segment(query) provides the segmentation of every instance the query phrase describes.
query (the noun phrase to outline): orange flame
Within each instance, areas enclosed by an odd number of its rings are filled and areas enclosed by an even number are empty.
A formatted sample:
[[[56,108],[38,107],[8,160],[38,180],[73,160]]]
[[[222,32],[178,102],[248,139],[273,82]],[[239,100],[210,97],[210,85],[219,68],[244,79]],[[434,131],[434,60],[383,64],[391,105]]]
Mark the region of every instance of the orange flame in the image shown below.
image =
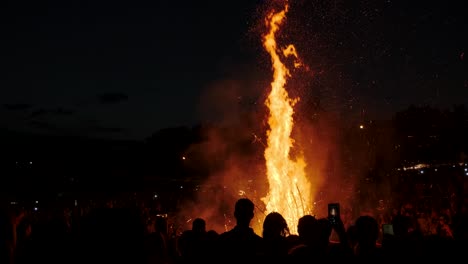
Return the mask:
[[[293,146],[294,141],[291,137],[294,122],[293,117],[294,111],[293,107],[299,98],[291,99],[286,91],[285,86],[290,73],[288,69],[282,61],[280,56],[284,57],[293,56],[296,61],[294,64],[295,67],[301,66],[295,48],[292,44],[279,53],[276,40],[276,34],[285,18],[288,10],[288,5],[286,4],[283,10],[279,12],[270,14],[266,20],[269,31],[264,37],[263,46],[270,55],[273,69],[273,80],[271,83],[271,91],[265,103],[269,109],[269,114],[268,123],[270,128],[267,132],[267,146],[264,153],[266,162],[267,176],[269,183],[269,190],[267,196],[261,199],[266,205],[266,212],[278,212],[282,214],[286,220],[292,234],[297,233],[297,227],[298,219],[306,214],[310,214],[312,204],[311,185],[305,174],[305,168],[306,164],[302,156],[294,160],[290,158],[290,151]]]

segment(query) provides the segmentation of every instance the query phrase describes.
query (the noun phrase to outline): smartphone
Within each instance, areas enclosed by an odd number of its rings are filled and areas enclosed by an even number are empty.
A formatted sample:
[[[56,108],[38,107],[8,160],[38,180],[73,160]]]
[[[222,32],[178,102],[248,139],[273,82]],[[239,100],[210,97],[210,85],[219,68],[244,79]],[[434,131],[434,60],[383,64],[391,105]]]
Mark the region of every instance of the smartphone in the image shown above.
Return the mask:
[[[384,224],[383,223],[382,228],[383,235],[394,235],[393,226],[392,224]]]
[[[338,203],[332,203],[328,204],[328,218],[332,224],[335,224],[340,218],[340,204]]]

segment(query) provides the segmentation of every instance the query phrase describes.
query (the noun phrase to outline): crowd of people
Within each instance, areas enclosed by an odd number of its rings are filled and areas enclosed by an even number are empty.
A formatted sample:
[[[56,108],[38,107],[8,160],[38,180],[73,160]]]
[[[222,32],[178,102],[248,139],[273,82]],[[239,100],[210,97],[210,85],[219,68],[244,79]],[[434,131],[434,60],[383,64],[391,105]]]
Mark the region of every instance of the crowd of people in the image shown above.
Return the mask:
[[[280,212],[270,212],[264,219],[261,233],[256,233],[250,226],[255,213],[255,203],[246,197],[238,199],[234,207],[235,224],[231,229],[219,233],[214,230],[207,230],[206,220],[201,217],[195,218],[191,223],[191,227],[178,234],[169,232],[166,217],[149,217],[144,210],[131,207],[101,207],[92,209],[87,212],[79,209],[51,212],[42,215],[19,212],[11,214],[5,212],[0,216],[1,227],[0,234],[1,242],[0,263],[18,264],[29,263],[77,263],[90,262],[111,263],[186,263],[200,261],[230,261],[255,262],[267,260],[283,260],[289,263],[307,262],[313,259],[367,259],[380,261],[392,258],[399,259],[411,257],[422,258],[444,257],[445,258],[463,256],[463,247],[467,241],[466,210],[440,217],[436,212],[417,212],[409,205],[405,205],[388,218],[384,220],[370,214],[363,214],[347,225],[340,217],[332,221],[327,217],[321,218],[310,215],[301,216],[297,224],[298,234],[290,234],[288,224]],[[382,234],[383,226],[390,224],[391,229]],[[435,217],[440,221],[432,221]]]

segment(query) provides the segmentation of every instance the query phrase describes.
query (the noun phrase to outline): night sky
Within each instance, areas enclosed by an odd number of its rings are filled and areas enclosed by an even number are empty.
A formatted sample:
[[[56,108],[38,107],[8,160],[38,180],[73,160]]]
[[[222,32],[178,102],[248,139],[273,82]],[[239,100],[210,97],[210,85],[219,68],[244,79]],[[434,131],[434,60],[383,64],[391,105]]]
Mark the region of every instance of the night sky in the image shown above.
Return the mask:
[[[251,106],[261,107],[271,77],[269,59],[261,47],[262,18],[266,11],[282,1],[239,0],[225,1],[69,1],[7,1],[1,9],[2,29],[0,111],[0,128],[41,133],[136,139],[144,138],[159,129],[172,126],[191,125],[218,118],[231,109],[250,111]],[[280,40],[282,46],[294,42],[301,57],[310,70],[302,73],[291,93],[302,98],[320,98],[321,108],[355,118],[384,119],[412,104],[448,107],[454,104],[468,104],[468,43],[467,18],[462,2],[368,0],[364,1],[350,0],[323,1],[319,0],[291,0],[291,9]]]

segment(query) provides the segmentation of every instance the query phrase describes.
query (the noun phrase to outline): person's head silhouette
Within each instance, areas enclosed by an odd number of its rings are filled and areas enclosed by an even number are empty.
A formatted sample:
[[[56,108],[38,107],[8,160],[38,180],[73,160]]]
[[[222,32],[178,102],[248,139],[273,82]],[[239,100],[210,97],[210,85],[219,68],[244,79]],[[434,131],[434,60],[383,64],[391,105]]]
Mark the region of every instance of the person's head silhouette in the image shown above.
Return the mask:
[[[281,237],[279,236],[285,237],[289,235],[289,231],[287,223],[283,216],[280,213],[276,212],[271,212],[266,216],[264,221],[263,224],[263,238],[272,238]]]
[[[200,218],[196,218],[192,223],[192,231],[196,232],[197,233],[205,233],[206,231],[206,223],[204,219]]]
[[[298,233],[300,237],[305,237],[312,236],[316,235],[318,223],[317,219],[314,216],[310,215],[303,215],[298,221]]]
[[[378,238],[379,230],[378,223],[374,217],[364,215],[359,217],[358,218],[355,223],[357,233],[357,237],[359,244],[364,245],[368,245],[375,246],[375,244]]]
[[[254,216],[254,204],[250,199],[246,198],[241,198],[236,202],[235,207],[234,215],[236,219],[237,222],[237,226],[242,227],[249,227],[250,223],[250,222]]]

